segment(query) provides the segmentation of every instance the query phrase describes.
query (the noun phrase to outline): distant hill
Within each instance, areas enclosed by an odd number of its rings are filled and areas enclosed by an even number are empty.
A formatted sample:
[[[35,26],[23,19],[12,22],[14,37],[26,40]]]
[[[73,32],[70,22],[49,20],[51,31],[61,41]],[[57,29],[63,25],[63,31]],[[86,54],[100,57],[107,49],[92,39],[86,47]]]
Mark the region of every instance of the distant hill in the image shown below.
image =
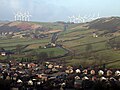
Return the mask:
[[[63,29],[64,24],[55,23],[43,22],[0,22],[0,33],[4,32],[2,33],[11,32],[16,32],[27,31],[31,31],[32,29],[32,31],[36,30],[41,31],[46,33],[50,31],[52,31],[53,33],[54,29],[56,33],[58,30],[58,32]]]
[[[88,23],[87,26],[89,29],[94,29],[103,30],[107,30],[107,31],[112,33],[117,31],[120,30],[120,17],[109,17],[107,18],[103,18],[97,19],[93,21]]]
[[[0,23],[0,32],[18,32],[22,30],[34,30],[38,29],[43,28],[40,24],[36,24],[25,22],[9,22],[7,23]]]

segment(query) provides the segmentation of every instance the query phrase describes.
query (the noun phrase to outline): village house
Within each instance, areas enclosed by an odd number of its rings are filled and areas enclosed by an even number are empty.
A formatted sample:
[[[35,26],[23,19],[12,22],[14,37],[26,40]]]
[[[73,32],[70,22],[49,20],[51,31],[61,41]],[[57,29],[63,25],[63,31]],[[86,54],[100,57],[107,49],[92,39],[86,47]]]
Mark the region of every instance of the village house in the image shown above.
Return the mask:
[[[14,53],[10,51],[6,51],[4,48],[0,48],[0,55],[3,56],[10,55]]]

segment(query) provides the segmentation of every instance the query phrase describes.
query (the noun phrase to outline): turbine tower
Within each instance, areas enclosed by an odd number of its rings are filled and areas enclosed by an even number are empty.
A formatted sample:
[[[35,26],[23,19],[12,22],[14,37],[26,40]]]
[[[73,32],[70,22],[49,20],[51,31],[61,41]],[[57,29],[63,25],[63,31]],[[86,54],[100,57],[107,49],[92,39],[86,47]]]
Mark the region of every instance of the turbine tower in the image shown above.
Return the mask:
[[[22,20],[23,15],[21,11],[19,14],[19,21],[23,21]]]
[[[72,22],[76,23],[75,22],[75,16],[73,14],[72,18]]]
[[[24,13],[21,13],[21,21],[25,21],[24,18],[25,17]]]
[[[14,13],[14,20],[17,21],[17,13]]]
[[[15,12],[17,13],[14,13],[14,19],[15,21],[19,20],[19,12]]]
[[[79,14],[76,18],[76,23],[78,23],[83,22],[81,20],[81,16]]]
[[[30,17],[32,17],[32,15],[30,15],[30,14],[27,10],[27,16],[26,14],[27,21],[30,21]]]
[[[70,16],[68,16],[70,24],[71,22],[72,24],[72,17]]]
[[[81,17],[82,24],[83,23],[87,22],[86,21],[86,17],[85,16]]]
[[[27,14],[26,11],[25,13],[24,11],[24,21],[27,21],[27,16],[26,18]]]
[[[99,19],[100,18],[100,14],[98,12],[97,18]]]
[[[76,23],[79,23],[79,17],[76,17]]]
[[[91,15],[90,13],[87,17],[87,22],[91,21]]]

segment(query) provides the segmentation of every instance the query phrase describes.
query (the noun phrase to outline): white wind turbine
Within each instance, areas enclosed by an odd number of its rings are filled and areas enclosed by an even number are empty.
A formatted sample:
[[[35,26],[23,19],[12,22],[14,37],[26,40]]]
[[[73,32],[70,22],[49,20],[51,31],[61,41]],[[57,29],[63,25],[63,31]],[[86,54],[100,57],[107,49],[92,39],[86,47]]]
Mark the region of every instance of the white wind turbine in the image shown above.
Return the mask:
[[[79,15],[78,18],[81,24],[82,20],[82,16]]]
[[[85,22],[88,22],[89,18],[86,14],[83,18],[85,19]]]
[[[19,17],[18,19],[19,15],[19,12],[14,12],[14,21],[20,20],[19,19]]]
[[[23,15],[24,15],[24,21],[27,21],[27,13],[25,11]]]
[[[83,23],[85,23],[87,20],[87,16],[86,15],[82,17],[81,16],[82,22]]]
[[[21,13],[21,21],[25,21],[25,17],[24,13]]]
[[[72,22],[74,22],[75,24],[76,20],[76,19],[74,15],[72,17]]]
[[[77,17],[75,18],[76,22],[77,23],[81,23],[79,21],[79,17]]]
[[[94,14],[93,13],[92,20],[95,20],[96,19],[96,15]]]
[[[17,21],[17,17],[18,13],[14,13],[14,20]]]
[[[78,23],[83,22],[81,20],[81,16],[79,14],[76,18],[76,22]]]
[[[86,17],[88,18],[87,22],[91,21],[91,14],[90,14]]]
[[[74,16],[74,23],[77,23],[77,18],[78,17]]]
[[[72,17],[70,16],[68,16],[70,24],[72,21]]]
[[[97,18],[99,19],[100,18],[100,14],[98,12]]]
[[[26,18],[27,20],[25,21],[30,21],[30,17],[32,17],[32,15],[30,15],[30,14],[27,10]]]
[[[18,11],[17,20],[22,21],[22,14],[23,13],[19,12]]]

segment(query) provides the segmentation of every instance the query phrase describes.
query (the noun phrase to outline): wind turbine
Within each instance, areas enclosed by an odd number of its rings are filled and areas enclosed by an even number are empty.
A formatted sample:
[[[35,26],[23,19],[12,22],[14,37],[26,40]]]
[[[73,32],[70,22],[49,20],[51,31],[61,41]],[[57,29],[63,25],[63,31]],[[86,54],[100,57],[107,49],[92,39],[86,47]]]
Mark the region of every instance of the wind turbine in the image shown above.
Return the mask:
[[[29,15],[31,14],[27,11],[26,17],[28,22],[29,20],[30,22],[30,17],[32,17],[32,15]]]
[[[27,21],[27,17],[26,19],[27,13],[25,11],[23,15],[24,15],[24,21]]]
[[[22,13],[21,12],[17,12],[17,20],[22,21]]]
[[[14,13],[14,20],[17,21],[17,13]]]
[[[70,24],[72,21],[72,17],[70,16],[68,16]]]
[[[24,13],[21,13],[21,21],[25,21],[25,18],[24,20],[25,16]]]
[[[100,14],[98,12],[97,18],[99,19],[100,18]]]
[[[87,22],[91,21],[91,14],[89,14],[87,18],[88,18]]]
[[[17,21],[17,15],[18,13],[14,10],[12,11],[14,16],[14,21]]]
[[[91,22],[93,20],[95,20],[95,14],[93,14],[91,18]]]
[[[75,22],[75,16],[74,15],[70,18],[72,18],[72,22],[76,23]]]
[[[76,22],[79,23],[81,22],[81,16],[79,14],[76,18]]]
[[[84,24],[87,20],[87,16],[86,15],[82,17],[82,21]]]
[[[19,12],[13,12],[14,16],[14,21],[17,21],[18,19]]]
[[[78,22],[79,24],[79,17],[77,17],[75,19],[77,24]]]

